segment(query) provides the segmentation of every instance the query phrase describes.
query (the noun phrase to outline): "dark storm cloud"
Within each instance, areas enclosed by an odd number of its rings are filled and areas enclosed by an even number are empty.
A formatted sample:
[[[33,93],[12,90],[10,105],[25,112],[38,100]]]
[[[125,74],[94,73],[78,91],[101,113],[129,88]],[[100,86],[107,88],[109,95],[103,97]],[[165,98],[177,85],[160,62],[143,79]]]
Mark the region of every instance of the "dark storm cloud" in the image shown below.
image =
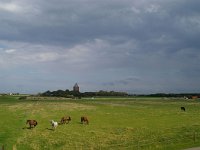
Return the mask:
[[[2,23],[3,21],[2,27],[5,33],[1,35],[9,35],[11,40],[24,40],[30,42],[40,42],[49,44],[53,42],[61,44],[71,44],[71,42],[79,42],[95,38],[102,36],[111,34],[122,33],[119,29],[124,30],[121,25],[126,22],[122,22],[118,19],[122,17],[118,11],[121,3],[117,2],[117,4],[111,2],[107,3],[103,2],[87,1],[77,1],[73,2],[67,1],[48,1],[48,3],[45,1],[35,1],[30,3],[25,1],[23,4],[16,1],[16,3],[11,3],[10,9],[8,3],[7,9],[2,10]],[[23,7],[28,8],[23,11]],[[22,6],[20,8],[20,3]]]
[[[193,37],[194,35],[198,36],[199,30],[198,23],[199,11],[197,8],[199,2],[193,1],[169,1],[165,2],[155,1],[143,1],[139,2],[135,1],[109,1],[111,2],[103,1],[58,1],[52,0],[50,1],[36,1],[30,2],[24,1],[18,2],[14,0],[9,9],[9,3],[1,4],[8,5],[8,9],[1,10],[1,39],[7,38],[14,41],[18,40],[30,42],[43,43],[49,43],[47,44],[56,43],[62,45],[69,45],[94,39],[95,38],[118,37],[122,37],[126,40],[132,39],[136,39],[143,43],[144,41],[147,46],[158,46],[149,40],[155,39],[155,40],[164,35],[176,40],[180,40],[180,38],[185,41],[193,42]],[[195,45],[198,43],[194,41]],[[177,42],[183,42],[182,40]]]

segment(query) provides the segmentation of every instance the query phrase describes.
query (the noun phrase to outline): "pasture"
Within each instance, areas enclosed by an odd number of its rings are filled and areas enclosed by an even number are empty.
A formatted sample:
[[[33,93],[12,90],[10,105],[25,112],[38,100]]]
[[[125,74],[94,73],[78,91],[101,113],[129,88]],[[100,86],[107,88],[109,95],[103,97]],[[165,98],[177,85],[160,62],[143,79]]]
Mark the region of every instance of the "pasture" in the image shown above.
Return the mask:
[[[38,99],[19,100],[18,97],[6,96],[0,96],[0,149],[3,144],[6,150],[54,150],[81,149],[86,150],[101,149],[105,150],[109,149],[127,149],[140,150],[144,149],[155,150],[173,150],[183,149],[196,146],[200,146],[200,101],[195,100],[152,98],[102,98],[74,100],[36,100]],[[54,132],[51,127],[50,120],[59,121],[65,115],[71,116],[71,120],[69,124],[58,125]],[[33,119],[37,120],[38,124],[35,128],[29,129],[26,123],[26,119]],[[80,117],[84,115],[87,116],[89,120],[89,125],[80,123]],[[183,105],[186,110],[185,112],[180,109]]]

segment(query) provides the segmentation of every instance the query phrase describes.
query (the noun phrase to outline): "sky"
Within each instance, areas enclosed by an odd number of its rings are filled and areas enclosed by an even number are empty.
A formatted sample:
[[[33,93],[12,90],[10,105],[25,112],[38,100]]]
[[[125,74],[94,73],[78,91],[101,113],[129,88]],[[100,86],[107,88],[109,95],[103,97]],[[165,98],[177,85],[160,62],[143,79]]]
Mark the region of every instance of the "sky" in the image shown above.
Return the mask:
[[[88,0],[4,0],[0,0],[0,93],[14,92],[23,93],[29,93],[33,94],[50,90],[67,89],[72,90],[74,84],[78,83],[81,92],[105,90],[110,91],[121,91],[135,94],[166,93],[200,92],[200,8],[200,1],[196,0]]]

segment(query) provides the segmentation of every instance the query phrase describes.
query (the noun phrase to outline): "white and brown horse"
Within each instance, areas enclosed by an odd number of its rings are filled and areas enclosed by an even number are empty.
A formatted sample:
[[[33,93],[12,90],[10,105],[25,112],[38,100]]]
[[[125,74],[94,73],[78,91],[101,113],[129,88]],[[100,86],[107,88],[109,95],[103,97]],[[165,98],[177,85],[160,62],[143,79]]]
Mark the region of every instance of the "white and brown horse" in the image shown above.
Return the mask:
[[[52,126],[53,129],[55,130],[58,125],[58,122],[56,122],[52,120],[50,122]]]

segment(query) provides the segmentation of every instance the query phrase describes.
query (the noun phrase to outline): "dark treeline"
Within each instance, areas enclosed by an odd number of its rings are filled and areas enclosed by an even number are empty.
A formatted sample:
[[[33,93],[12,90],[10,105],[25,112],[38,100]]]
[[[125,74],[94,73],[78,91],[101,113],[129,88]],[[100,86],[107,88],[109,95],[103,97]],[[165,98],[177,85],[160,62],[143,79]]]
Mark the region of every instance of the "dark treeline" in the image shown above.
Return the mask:
[[[78,98],[83,97],[89,97],[104,96],[128,96],[128,94],[124,92],[107,91],[101,91],[103,90],[96,92],[88,92],[80,93],[82,92],[71,91],[67,89],[68,90],[62,91],[64,90],[51,91],[47,91],[38,95],[42,96],[46,96],[61,97],[65,97],[69,98],[80,97]]]
[[[140,95],[134,95],[136,96],[140,96],[155,97],[184,97],[191,98],[195,96],[199,98],[200,98],[200,93],[168,93],[170,94],[162,93],[157,93],[155,94]]]
[[[40,94],[40,96],[45,96],[60,97],[64,97],[68,98],[79,97],[81,96],[81,93],[72,91],[69,91],[68,89],[64,91],[63,90],[51,91],[49,91],[49,90],[45,92]]]
[[[128,96],[130,95],[125,92],[121,92],[109,91],[101,91],[103,90],[96,92],[88,92],[82,93],[84,97],[88,97],[99,96]]]
[[[196,97],[200,98],[200,93],[171,93],[167,94],[165,93],[147,94],[129,94],[125,92],[106,91],[101,90],[97,92],[86,92],[80,93],[82,92],[71,91],[67,89],[67,90],[47,91],[38,95],[42,96],[46,96],[61,97],[72,98],[79,97],[77,98],[86,97],[90,97],[113,96],[122,97],[126,96],[141,97],[174,97],[184,97],[189,98]]]

